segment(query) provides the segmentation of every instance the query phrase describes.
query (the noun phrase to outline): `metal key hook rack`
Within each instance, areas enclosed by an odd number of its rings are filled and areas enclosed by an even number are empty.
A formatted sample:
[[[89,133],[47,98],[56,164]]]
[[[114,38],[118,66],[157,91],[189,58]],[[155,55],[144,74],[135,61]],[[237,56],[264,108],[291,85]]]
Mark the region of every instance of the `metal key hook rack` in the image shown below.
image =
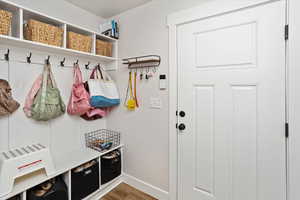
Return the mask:
[[[132,69],[147,68],[153,67],[154,68],[159,67],[161,63],[161,57],[157,55],[146,55],[148,56],[144,56],[134,57],[122,59],[124,65],[128,65],[128,69]]]

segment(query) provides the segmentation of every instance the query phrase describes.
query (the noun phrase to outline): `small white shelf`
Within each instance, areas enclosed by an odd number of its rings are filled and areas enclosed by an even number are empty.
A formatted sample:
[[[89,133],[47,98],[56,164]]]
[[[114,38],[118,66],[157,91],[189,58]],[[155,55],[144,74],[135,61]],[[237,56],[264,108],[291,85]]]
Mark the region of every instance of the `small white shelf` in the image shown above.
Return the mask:
[[[91,61],[95,61],[106,65],[108,70],[116,70],[118,65],[118,58],[117,54],[118,50],[118,40],[109,37],[97,32],[93,31],[87,29],[58,19],[24,7],[8,1],[9,0],[0,0],[0,8],[7,10],[13,13],[12,28],[11,35],[9,36],[0,35],[0,43],[3,44],[24,48],[42,51],[55,54],[63,54],[82,58],[91,59]],[[24,39],[23,34],[23,26],[25,22],[30,19],[34,19],[43,22],[58,26],[64,29],[64,35],[62,47],[54,46],[36,42],[31,41]],[[93,43],[91,53],[84,52],[70,49],[67,48],[67,31],[75,31],[73,32],[84,34],[92,37],[93,41],[91,42]],[[113,56],[111,57],[96,55],[96,39],[99,39],[113,43]]]
[[[119,60],[116,58],[103,56],[99,55],[95,55],[91,53],[87,53],[75,50],[65,48],[61,47],[53,46],[41,43],[31,41],[27,40],[22,40],[14,37],[8,36],[0,35],[0,43],[3,44],[24,48],[24,47],[36,50],[44,51],[50,53],[56,53],[54,54],[60,53],[72,56],[75,56],[84,58],[88,59],[92,59],[103,62],[111,62]]]
[[[100,159],[100,157],[108,153],[117,149],[121,149],[124,145],[122,144],[118,146],[104,152],[100,152],[87,148],[82,149],[61,155],[53,158],[54,166],[55,164],[56,173],[51,176],[47,176],[44,170],[41,170],[28,175],[17,179],[14,185],[13,191],[8,195],[4,197],[0,198],[0,200],[5,200],[14,196],[22,193],[31,188],[57,176],[68,173],[73,169],[85,163],[95,159]],[[100,190],[104,187],[100,186]]]

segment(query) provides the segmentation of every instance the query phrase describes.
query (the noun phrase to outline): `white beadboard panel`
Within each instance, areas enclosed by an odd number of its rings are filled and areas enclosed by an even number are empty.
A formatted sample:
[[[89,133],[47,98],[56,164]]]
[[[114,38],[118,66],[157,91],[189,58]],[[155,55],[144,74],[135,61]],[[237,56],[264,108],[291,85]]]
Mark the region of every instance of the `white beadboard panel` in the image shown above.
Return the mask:
[[[79,148],[80,142],[78,136],[78,127],[80,122],[78,117],[72,117],[65,113],[64,115],[56,119],[52,120],[50,125],[51,133],[51,149],[53,154],[56,155],[73,151]],[[69,100],[72,85],[73,73],[72,68],[63,68],[55,66],[52,66],[52,71],[54,75],[57,85],[60,90],[61,95],[67,109],[67,107]]]
[[[257,155],[258,151],[257,150],[258,146],[257,141],[258,136],[257,123],[257,117],[259,117],[257,111],[257,86],[232,86],[233,106],[233,120],[232,143],[232,184],[233,188],[232,195],[232,200],[252,200],[257,199],[257,188],[252,186],[257,185]]]
[[[195,155],[196,155],[195,166],[196,171],[195,184],[195,189],[196,189],[214,196],[214,123],[214,101],[214,86],[197,86],[194,88],[195,94],[195,99],[194,101],[196,110],[195,108],[194,113],[195,119],[194,121],[196,130],[195,133],[196,150]]]
[[[84,134],[88,132],[94,131],[99,129],[106,128],[106,122],[105,118],[93,121],[86,121],[78,116],[71,116],[66,113],[64,115],[56,119],[52,120],[50,125],[51,131],[51,149],[54,156],[58,156],[59,154],[77,151],[85,146],[85,139]],[[52,69],[56,81],[59,88],[66,107],[68,106],[71,90],[73,79],[73,72],[72,68],[64,68],[53,66]],[[86,81],[90,71],[82,69],[83,77]]]
[[[9,138],[8,131],[8,117],[4,116],[5,117],[0,117],[0,151],[4,151],[8,149],[9,146],[8,145]],[[3,79],[8,80],[8,66],[6,62],[4,61],[0,61],[0,79]]]
[[[48,56],[48,53],[44,52],[33,51],[30,49],[17,48],[12,46],[2,46],[0,49],[0,53],[4,53],[8,47],[10,50],[10,64],[9,71],[8,70],[6,62],[1,62],[0,73],[0,77],[8,76],[8,72],[9,72],[11,85],[13,89],[13,95],[17,101],[22,105],[20,107],[16,112],[10,116],[9,127],[8,126],[8,120],[0,119],[0,150],[7,150],[9,147],[12,148],[23,146],[38,142],[50,147],[52,155],[55,159],[60,157],[62,155],[74,151],[80,151],[85,145],[84,133],[100,129],[106,128],[106,118],[90,122],[84,120],[77,116],[70,116],[66,113],[56,119],[45,122],[38,122],[32,119],[28,119],[24,114],[23,109],[26,97],[34,81],[43,70],[43,65],[22,63],[15,61],[25,61],[28,54],[32,51],[32,62],[43,63],[44,59]],[[78,59],[83,73],[84,80],[86,80],[91,72],[84,69],[84,65],[89,61],[93,64],[89,66],[94,66],[96,62],[92,60],[86,60],[62,54],[50,54],[50,61],[52,65],[52,70],[59,89],[65,104],[67,107],[71,91],[73,74],[72,65]],[[65,57],[66,59],[65,68],[60,67],[58,64]]]
[[[10,147],[13,148],[24,146],[36,143],[40,143],[49,147],[50,143],[50,135],[49,122],[38,122],[32,119],[28,119],[25,115],[23,111],[23,107],[25,102],[25,99],[35,80],[42,72],[43,68],[39,65],[31,65],[10,61],[10,78],[11,86],[13,89],[15,98],[21,105],[19,109],[12,115],[10,117],[9,129],[10,139]]]
[[[196,66],[201,68],[210,67],[238,66],[241,67],[250,65],[254,65],[256,62],[256,22],[250,22],[248,23],[240,24],[236,24],[229,26],[216,28],[212,22],[211,25],[212,29],[204,29],[199,32],[195,33],[196,47]],[[208,55],[214,55],[213,57]]]
[[[94,121],[87,121],[83,119],[80,119],[81,121],[79,128],[79,136],[81,144],[81,147],[84,147],[85,145],[85,133],[88,133],[97,130],[102,129],[106,129],[106,120],[104,117],[103,119],[99,119]]]

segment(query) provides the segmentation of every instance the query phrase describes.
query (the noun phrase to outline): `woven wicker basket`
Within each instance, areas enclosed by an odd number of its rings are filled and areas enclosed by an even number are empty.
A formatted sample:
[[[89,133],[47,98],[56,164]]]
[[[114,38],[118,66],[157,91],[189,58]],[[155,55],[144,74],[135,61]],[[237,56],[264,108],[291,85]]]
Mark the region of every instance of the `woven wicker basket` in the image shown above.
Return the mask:
[[[0,34],[5,35],[9,35],[11,28],[12,17],[12,13],[9,12],[4,10],[0,10]]]
[[[92,43],[92,37],[72,32],[68,32],[67,48],[80,51],[87,52],[91,53]]]
[[[24,32],[25,39],[50,45],[58,46],[62,46],[63,42],[63,29],[58,27],[41,22],[34,20],[30,19],[26,25],[25,23]]]
[[[97,39],[96,42],[96,53],[97,55],[101,55],[105,56],[112,57],[112,43],[100,40]]]

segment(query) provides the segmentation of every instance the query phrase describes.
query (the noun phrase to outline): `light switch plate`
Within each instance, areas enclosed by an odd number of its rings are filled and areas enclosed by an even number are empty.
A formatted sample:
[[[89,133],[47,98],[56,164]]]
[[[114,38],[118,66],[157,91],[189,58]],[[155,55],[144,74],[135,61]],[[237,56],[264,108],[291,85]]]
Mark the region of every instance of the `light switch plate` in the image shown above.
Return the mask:
[[[162,102],[160,98],[155,97],[151,97],[150,100],[150,107],[154,109],[161,109],[162,105]]]

